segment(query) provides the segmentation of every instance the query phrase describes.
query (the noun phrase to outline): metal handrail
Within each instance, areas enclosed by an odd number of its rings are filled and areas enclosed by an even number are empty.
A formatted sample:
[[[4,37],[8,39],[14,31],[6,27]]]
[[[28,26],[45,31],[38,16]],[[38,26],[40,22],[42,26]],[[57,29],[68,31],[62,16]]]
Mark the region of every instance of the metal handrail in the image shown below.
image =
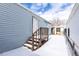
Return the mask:
[[[79,47],[70,37],[67,37],[67,39],[69,43],[70,44],[72,49],[73,49],[75,55],[78,56],[78,54],[75,48],[75,45],[78,49]],[[71,42],[72,40],[72,44]],[[71,41],[70,42],[70,40],[71,40]]]
[[[76,41],[74,41],[69,37],[68,37],[73,43],[75,46],[79,48],[79,46],[74,42]]]

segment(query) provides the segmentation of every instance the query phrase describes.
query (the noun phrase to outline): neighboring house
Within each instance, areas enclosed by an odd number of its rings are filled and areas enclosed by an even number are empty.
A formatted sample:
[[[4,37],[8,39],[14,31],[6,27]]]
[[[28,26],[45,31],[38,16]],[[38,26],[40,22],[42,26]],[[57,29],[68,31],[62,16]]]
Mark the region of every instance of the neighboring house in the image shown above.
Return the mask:
[[[66,21],[65,20],[61,20],[57,18],[58,19],[54,19],[51,21],[49,22],[52,23],[51,30],[51,34],[56,35],[63,35],[64,33],[64,29],[66,25]]]
[[[12,4],[7,3],[3,3],[1,4],[0,5],[0,53],[14,49],[19,47],[23,46],[26,41],[27,41],[29,37],[31,37],[34,32],[41,27],[43,27],[51,29],[50,26],[51,26],[49,22],[48,22],[42,18],[33,13],[20,4],[16,4],[10,3]],[[49,33],[50,35],[50,32]]]
[[[51,30],[51,34],[56,35],[63,35],[64,33],[64,28],[66,27],[62,26],[52,26]]]
[[[74,51],[75,55],[79,55],[79,4],[77,3],[76,3],[73,8],[68,20],[67,24],[66,25],[68,26],[66,26],[68,30],[66,31],[67,33],[67,35],[66,35],[69,40],[68,40],[71,46],[73,51]]]

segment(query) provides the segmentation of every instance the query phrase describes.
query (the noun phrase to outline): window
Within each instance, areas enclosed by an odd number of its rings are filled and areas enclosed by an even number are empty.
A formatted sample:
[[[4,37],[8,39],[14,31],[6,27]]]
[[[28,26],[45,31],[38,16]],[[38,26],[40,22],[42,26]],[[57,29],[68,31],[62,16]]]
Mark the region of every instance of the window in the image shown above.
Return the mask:
[[[56,32],[60,32],[60,28],[56,28]]]
[[[68,28],[68,35],[70,38],[70,28]]]
[[[51,28],[51,34],[54,34],[54,28]]]
[[[33,15],[33,34],[38,28],[38,22],[39,22]]]

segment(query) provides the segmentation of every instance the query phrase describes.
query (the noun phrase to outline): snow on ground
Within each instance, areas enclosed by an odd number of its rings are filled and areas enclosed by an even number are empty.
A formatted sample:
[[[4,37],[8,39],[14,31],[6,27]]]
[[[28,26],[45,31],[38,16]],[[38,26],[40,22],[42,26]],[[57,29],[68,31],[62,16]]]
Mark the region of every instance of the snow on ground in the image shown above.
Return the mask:
[[[23,47],[19,47],[21,48],[14,49],[10,51],[6,52],[0,54],[0,56],[39,56],[37,54],[33,53],[32,52],[32,51],[27,48]]]
[[[50,35],[49,40],[49,41],[40,48],[37,50],[33,52],[36,53],[41,56],[68,56],[69,55],[66,43],[66,41],[63,35]]]
[[[23,47],[18,48],[4,53],[0,54],[2,56],[39,56],[37,55],[44,56],[68,56],[69,55],[67,46],[66,41],[63,35],[50,35],[49,37],[49,41],[47,42],[41,47],[39,49],[35,51],[31,51],[30,49]]]

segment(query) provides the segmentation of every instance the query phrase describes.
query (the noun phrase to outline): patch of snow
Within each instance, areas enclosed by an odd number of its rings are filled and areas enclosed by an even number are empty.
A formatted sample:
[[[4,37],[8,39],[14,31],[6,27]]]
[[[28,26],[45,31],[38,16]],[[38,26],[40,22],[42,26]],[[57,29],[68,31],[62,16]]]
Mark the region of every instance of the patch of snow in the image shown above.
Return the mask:
[[[39,56],[37,55],[42,56],[68,56],[71,54],[69,52],[67,43],[65,37],[62,35],[50,35],[49,38],[48,42],[47,42],[41,47],[35,51],[32,51],[26,47],[21,47],[7,52],[5,52],[1,54],[0,55],[1,56]]]
[[[49,41],[40,48],[37,50],[33,52],[36,53],[41,56],[69,56],[69,55],[66,43],[65,39],[63,35],[50,35],[49,39],[50,37]]]
[[[0,56],[39,56],[37,54],[33,53],[32,52],[30,49],[23,47],[21,47],[7,52],[1,53]]]

